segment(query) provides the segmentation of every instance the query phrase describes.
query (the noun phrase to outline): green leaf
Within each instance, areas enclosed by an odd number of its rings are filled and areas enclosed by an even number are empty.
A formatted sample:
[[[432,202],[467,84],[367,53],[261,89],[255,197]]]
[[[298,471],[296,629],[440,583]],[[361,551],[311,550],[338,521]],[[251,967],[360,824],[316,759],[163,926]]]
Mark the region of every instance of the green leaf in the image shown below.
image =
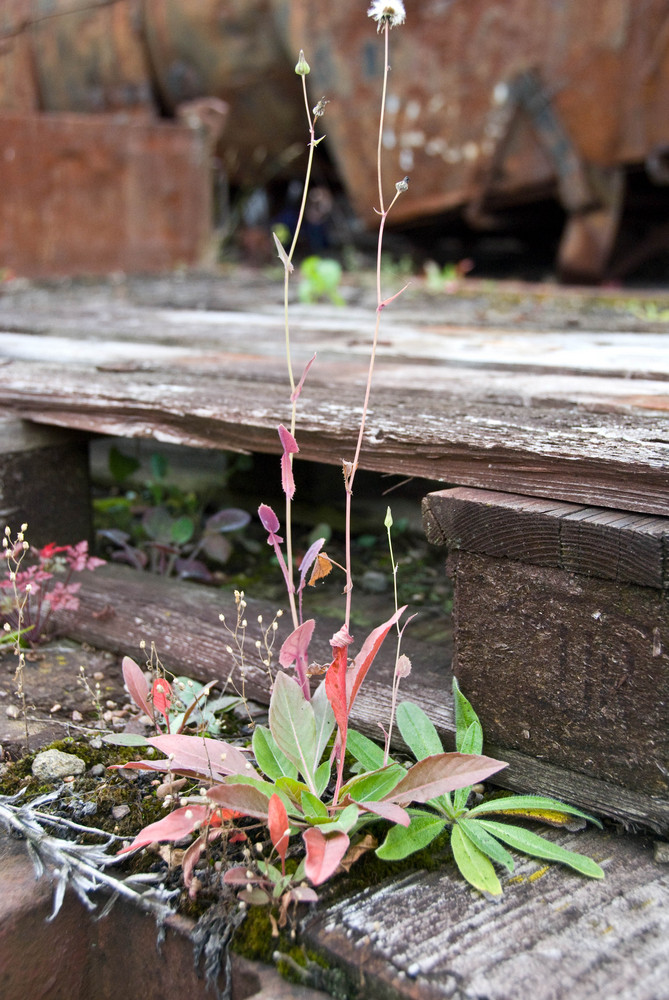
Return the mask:
[[[303,791],[301,797],[301,807],[306,819],[310,820],[315,819],[321,820],[322,819],[328,820],[330,817],[327,807],[314,795],[308,791]]]
[[[316,749],[314,759],[314,770],[318,767],[325,748],[335,727],[335,717],[325,689],[325,683],[321,682],[313,693],[311,701],[316,727]]]
[[[398,825],[393,826],[388,833],[384,842],[375,852],[380,859],[387,860],[400,860],[422,849],[432,842],[442,831],[446,825],[446,821],[434,814],[415,810],[408,810],[412,820],[408,828]]]
[[[453,689],[456,729],[456,749],[461,752],[466,752],[461,748],[471,724],[476,724],[475,737],[473,744],[473,749],[467,752],[482,753],[483,743],[483,734],[481,725],[477,715],[469,701],[461,692],[457,680],[453,677]]]
[[[330,780],[331,774],[331,763],[329,759],[326,759],[317,769],[315,775],[315,782],[316,792],[319,797],[321,797],[325,791]]]
[[[580,810],[575,807],[549,797],[534,795],[512,795],[488,800],[479,804],[468,812],[469,818],[487,813],[519,815],[529,818],[563,825],[570,815],[589,821],[601,828],[602,824],[599,820]]]
[[[494,896],[501,895],[502,889],[492,864],[488,858],[465,833],[460,825],[456,824],[453,828],[451,836],[451,846],[456,864],[464,879],[481,892],[486,892]]]
[[[332,816],[322,817],[316,817],[312,816],[306,817],[311,825],[316,826],[326,835],[335,832],[339,832],[348,833],[355,824],[361,811],[355,803],[351,803],[338,813]]]
[[[403,738],[418,761],[428,756],[443,753],[443,748],[441,740],[433,724],[424,711],[417,705],[408,701],[404,701],[398,706],[396,716],[397,724]]]
[[[351,753],[356,760],[363,765],[366,771],[371,771],[376,770],[384,766],[384,752],[382,748],[365,736],[354,730],[348,729],[346,750]]]
[[[478,821],[462,817],[456,821],[472,843],[493,861],[507,868],[510,873],[514,871],[514,861],[512,855],[489,833],[484,829]]]
[[[269,724],[271,732],[277,745],[282,752],[296,767],[309,786],[311,791],[315,791],[313,774],[317,742],[316,726],[313,708],[306,699],[299,684],[284,672],[279,672],[275,679],[269,710]]]
[[[170,531],[170,539],[175,545],[180,546],[185,544],[190,541],[194,533],[195,527],[194,523],[192,519],[184,515],[173,521]]]
[[[137,458],[125,455],[115,447],[111,447],[109,452],[108,461],[109,472],[113,478],[117,483],[121,483],[128,478],[139,469],[141,463]]]
[[[129,746],[147,746],[147,739],[137,734],[127,733],[112,733],[102,737],[103,741],[112,745]]]
[[[406,773],[405,769],[397,762],[377,770],[359,775],[349,780],[339,791],[342,798],[348,794],[358,802],[373,801],[378,801],[389,795]]]
[[[281,777],[275,781],[275,787],[278,793],[285,797],[290,801],[293,811],[297,810],[301,813],[301,801],[302,793],[310,790],[307,785],[300,781],[289,777]]]
[[[158,479],[164,479],[167,474],[169,464],[167,459],[163,454],[157,453],[152,453],[150,457],[150,465],[153,476]]]
[[[252,745],[254,755],[258,765],[267,777],[275,781],[281,777],[297,778],[297,769],[278,747],[269,729],[263,726],[256,726],[253,734]]]
[[[492,835],[510,846],[531,856],[561,863],[567,865],[580,873],[593,878],[604,878],[604,872],[600,866],[590,858],[568,850],[534,833],[515,826],[488,820],[477,820],[479,824]]]
[[[482,733],[480,725],[476,722],[472,722],[467,729],[461,742],[460,752],[471,754],[480,754],[482,747]],[[456,814],[462,811],[465,807],[469,798],[472,785],[456,790],[453,794],[453,808]]]

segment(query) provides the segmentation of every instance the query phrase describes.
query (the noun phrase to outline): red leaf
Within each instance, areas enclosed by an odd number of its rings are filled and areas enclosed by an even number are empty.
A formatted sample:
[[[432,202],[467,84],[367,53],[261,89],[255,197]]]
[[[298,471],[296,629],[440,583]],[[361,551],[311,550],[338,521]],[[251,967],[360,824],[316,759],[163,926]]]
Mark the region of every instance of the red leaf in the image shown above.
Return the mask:
[[[340,646],[334,649],[334,658],[326,673],[325,680],[325,689],[328,699],[333,710],[340,733],[342,742],[345,746],[347,729],[348,715],[346,692],[347,654],[345,646]]]
[[[287,813],[284,805],[278,794],[274,794],[270,797],[268,809],[268,825],[271,840],[280,857],[283,869],[284,864],[289,841],[289,823]]]
[[[140,709],[141,708],[150,719],[154,720],[154,711],[149,699],[149,694],[150,690],[149,685],[141,669],[136,662],[126,655],[122,662],[122,669],[124,681],[132,698]]]
[[[331,877],[336,871],[349,846],[349,838],[345,833],[338,831],[326,837],[317,827],[311,827],[303,832],[303,839],[306,847],[305,870],[307,876],[314,885],[321,884]]]
[[[154,709],[160,713],[165,719],[169,726],[169,710],[171,706],[172,694],[171,685],[167,682],[165,678],[159,678],[154,681],[152,688],[152,698]]]
[[[148,845],[156,841],[165,841],[172,842],[180,840],[192,833],[205,822],[210,812],[210,807],[203,805],[194,805],[178,808],[162,819],[150,824],[141,831],[130,845],[121,849],[117,854],[127,853]]]
[[[309,619],[299,626],[287,637],[282,646],[279,655],[279,664],[286,669],[290,668],[295,661],[306,663],[308,656],[308,649],[313,633],[315,625],[315,619]]]
[[[416,802],[426,802],[439,795],[483,781],[508,764],[485,756],[452,752],[428,756],[411,767],[407,773],[384,800],[401,803]]]
[[[348,709],[350,713],[359,689],[378,652],[380,647],[391,628],[398,620],[406,608],[406,605],[399,609],[389,620],[372,631],[365,641],[359,653],[355,658],[353,667],[349,674],[347,686],[349,691],[348,700]]]

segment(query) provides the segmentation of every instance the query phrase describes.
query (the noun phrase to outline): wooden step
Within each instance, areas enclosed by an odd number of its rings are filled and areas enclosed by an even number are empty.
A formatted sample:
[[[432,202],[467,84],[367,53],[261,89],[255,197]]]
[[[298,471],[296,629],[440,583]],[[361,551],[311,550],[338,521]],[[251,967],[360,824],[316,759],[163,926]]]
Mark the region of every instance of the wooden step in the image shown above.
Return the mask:
[[[221,612],[232,625],[237,617],[231,593],[137,572],[127,567],[106,566],[92,574],[81,574],[80,611],[58,613],[58,622],[69,637],[143,661],[140,642],[154,642],[167,669],[205,681],[230,678],[236,689],[265,704],[269,699],[269,680],[266,669],[249,659],[242,674],[226,648],[230,641],[219,619]],[[628,824],[643,824],[659,832],[669,830],[669,804],[664,797],[653,797],[645,789],[613,783],[590,771],[535,757],[523,747],[514,748],[497,736],[486,741],[486,752],[510,764],[492,780],[511,789],[557,796],[595,813],[616,818]],[[428,713],[448,749],[454,749],[454,723],[451,690],[450,647],[412,640],[409,626],[403,646],[413,662],[412,674],[402,682],[399,698],[416,702]],[[390,712],[394,649],[385,644],[356,699],[351,725],[373,738],[381,737],[380,723],[387,726]],[[329,639],[341,626],[341,620],[319,620],[310,655],[323,665],[331,660]],[[260,634],[256,622],[259,613],[268,624],[278,608],[248,597],[249,649]],[[289,628],[286,614],[277,639],[276,650]],[[365,637],[355,634],[359,644]]]
[[[431,494],[423,503],[429,539],[448,548],[450,571],[454,579],[454,672],[480,714],[486,736],[505,753],[509,749],[533,756],[538,760],[609,783],[614,800],[617,787],[645,795],[650,814],[669,808],[669,615],[667,562],[669,518],[649,517],[480,490],[453,489]]]

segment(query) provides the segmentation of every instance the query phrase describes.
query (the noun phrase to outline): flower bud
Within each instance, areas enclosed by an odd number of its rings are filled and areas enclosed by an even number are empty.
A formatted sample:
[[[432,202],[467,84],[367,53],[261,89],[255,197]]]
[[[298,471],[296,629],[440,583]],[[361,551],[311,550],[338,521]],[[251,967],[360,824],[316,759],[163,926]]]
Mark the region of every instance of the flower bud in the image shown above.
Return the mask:
[[[408,190],[410,177],[407,175],[400,181],[396,182],[396,190],[398,194],[404,193]]]
[[[310,72],[310,67],[305,58],[303,50],[300,50],[298,61],[295,67],[295,72],[297,75],[304,76],[308,75]]]

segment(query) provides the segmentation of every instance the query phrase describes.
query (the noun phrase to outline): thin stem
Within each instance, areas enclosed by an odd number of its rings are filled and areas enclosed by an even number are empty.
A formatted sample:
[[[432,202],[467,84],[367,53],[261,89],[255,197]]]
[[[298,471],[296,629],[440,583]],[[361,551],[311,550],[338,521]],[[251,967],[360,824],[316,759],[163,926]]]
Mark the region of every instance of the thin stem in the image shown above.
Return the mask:
[[[346,585],[345,626],[349,629],[353,586],[351,558],[351,510],[353,487],[363,443],[366,420],[368,412],[381,319],[381,313],[385,305],[381,289],[381,259],[386,220],[400,192],[396,191],[395,195],[386,209],[384,206],[382,176],[382,148],[389,65],[389,26],[387,21],[384,26],[384,67],[379,131],[377,149],[377,169],[380,221],[377,242],[376,273],[377,301],[376,318],[370,354],[368,371],[361,417],[353,462],[345,467],[346,497],[345,523]]]
[[[291,352],[289,316],[289,276],[292,269],[292,261],[303,222],[311,177],[314,153],[316,145],[315,134],[316,115],[312,116],[310,111],[306,83],[306,77],[302,75],[303,94],[310,135],[308,160],[300,207],[291,244],[284,267],[284,315],[286,360],[291,391],[291,410],[290,433],[295,437],[296,423],[297,399],[295,395],[295,383]],[[288,572],[288,593],[293,627],[298,628],[299,617],[295,599],[292,515],[292,499],[286,494],[285,507],[286,554]],[[293,454],[288,456],[292,468]]]

